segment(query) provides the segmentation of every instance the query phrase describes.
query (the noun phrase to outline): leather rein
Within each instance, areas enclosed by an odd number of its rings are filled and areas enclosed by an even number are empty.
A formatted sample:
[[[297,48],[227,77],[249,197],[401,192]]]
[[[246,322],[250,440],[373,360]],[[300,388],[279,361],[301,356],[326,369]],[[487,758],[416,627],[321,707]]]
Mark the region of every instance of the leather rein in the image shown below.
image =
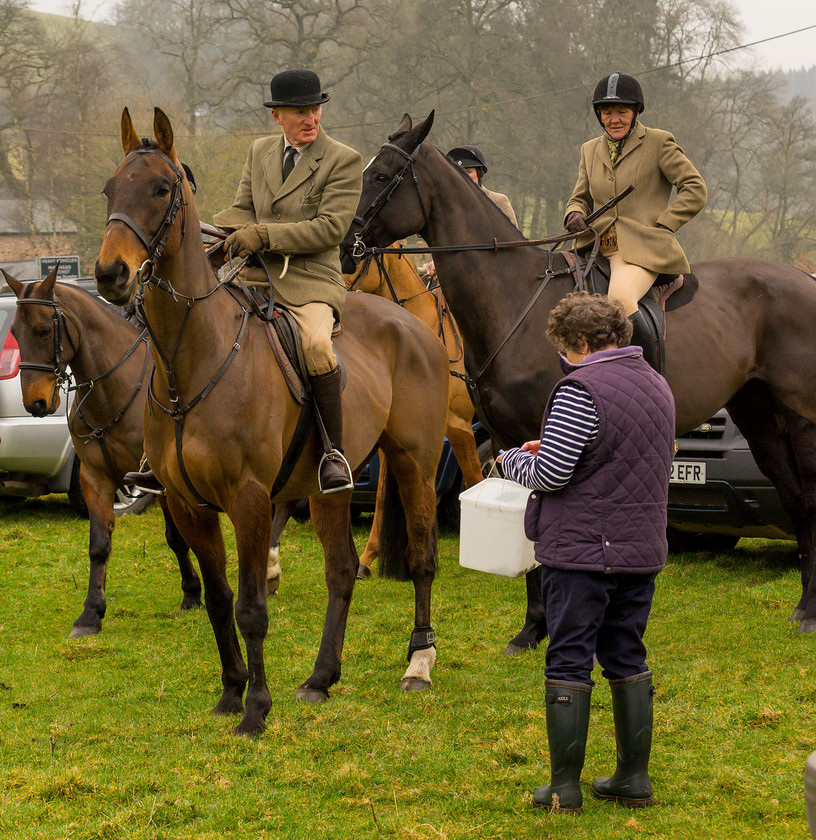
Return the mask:
[[[354,217],[354,221],[361,225],[361,229],[355,232],[350,254],[358,262],[364,259],[378,258],[387,253],[406,254],[421,254],[458,253],[470,251],[490,251],[494,253],[505,250],[543,245],[555,245],[574,240],[578,234],[571,232],[535,240],[498,241],[495,237],[491,242],[463,245],[379,247],[365,245],[362,238],[380,211],[391,198],[395,190],[405,179],[406,172],[410,170],[424,215],[425,225],[419,233],[422,235],[430,220],[414,165],[423,143],[419,143],[410,153],[387,141],[380,150],[389,149],[400,154],[407,161],[364,212]],[[464,379],[473,396],[478,381],[501,350],[522,323],[550,280],[556,276],[574,273],[576,277],[576,288],[584,288],[584,277],[590,270],[596,259],[600,245],[599,235],[595,231],[594,246],[582,268],[579,258],[567,260],[566,268],[558,270],[553,269],[554,250],[548,250],[548,267],[544,273],[536,277],[540,282],[510,328],[496,345],[478,371],[473,376],[451,371],[451,375]],[[634,190],[634,185],[630,185],[584,219],[588,227],[601,216]]]

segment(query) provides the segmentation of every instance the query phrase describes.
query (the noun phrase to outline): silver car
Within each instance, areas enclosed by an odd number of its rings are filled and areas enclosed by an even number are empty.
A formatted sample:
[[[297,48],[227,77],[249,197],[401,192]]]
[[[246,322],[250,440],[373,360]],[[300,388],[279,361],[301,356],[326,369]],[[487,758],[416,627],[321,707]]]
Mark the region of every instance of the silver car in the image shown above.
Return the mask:
[[[55,414],[42,418],[33,418],[23,407],[19,375],[20,354],[10,328],[16,312],[16,297],[3,282],[0,275],[0,383],[0,497],[31,498],[53,493],[67,493],[71,504],[81,515],[87,516],[87,509],[79,480],[80,463],[70,438],[66,418],[68,400],[63,400]],[[135,491],[131,494],[119,491],[115,508],[117,515],[143,510],[151,500],[151,496]],[[78,281],[84,288],[96,291],[93,282]]]

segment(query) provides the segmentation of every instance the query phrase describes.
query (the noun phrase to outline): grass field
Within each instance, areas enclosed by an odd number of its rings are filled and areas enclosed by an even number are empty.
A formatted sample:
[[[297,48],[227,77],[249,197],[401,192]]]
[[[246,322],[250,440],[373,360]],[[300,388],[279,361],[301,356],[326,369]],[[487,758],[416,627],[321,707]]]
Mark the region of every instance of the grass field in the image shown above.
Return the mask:
[[[412,615],[411,586],[374,579],[357,585],[347,632],[342,678],[326,705],[310,708],[294,701],[296,687],[310,674],[320,635],[326,598],[319,547],[309,525],[291,522],[284,537],[283,584],[271,603],[266,659],[273,704],[265,734],[254,742],[230,734],[235,721],[210,714],[220,694],[220,670],[206,613],[179,613],[181,595],[174,557],[164,545],[158,509],[118,522],[108,580],[108,612],[101,635],[72,642],[66,638],[84,598],[87,579],[87,524],[74,518],[60,496],[18,507],[0,506],[0,838],[160,838],[168,840],[231,838],[471,838],[605,840],[628,838],[803,840],[808,837],[802,788],[804,762],[816,745],[815,636],[801,636],[787,620],[800,592],[790,544],[749,541],[728,555],[672,556],[659,581],[647,642],[657,685],[652,775],[659,807],[632,812],[588,797],[589,780],[614,768],[614,743],[608,686],[597,672],[584,779],[585,813],[575,818],[533,810],[529,794],[549,774],[543,701],[543,649],[510,659],[500,654],[522,623],[524,584],[459,568],[455,535],[443,535],[433,609],[439,656],[431,692],[407,695],[399,693]],[[367,536],[362,525],[355,534],[359,549]]]

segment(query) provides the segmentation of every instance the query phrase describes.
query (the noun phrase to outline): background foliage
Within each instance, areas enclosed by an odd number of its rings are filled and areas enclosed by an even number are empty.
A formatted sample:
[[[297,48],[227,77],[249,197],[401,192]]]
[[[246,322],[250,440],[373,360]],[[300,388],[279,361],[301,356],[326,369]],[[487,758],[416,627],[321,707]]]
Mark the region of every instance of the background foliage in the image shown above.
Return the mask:
[[[174,121],[179,152],[197,173],[199,208],[204,221],[231,202],[249,140],[272,129],[271,117],[261,106],[271,74],[291,66],[313,66],[332,95],[323,122],[331,134],[371,157],[405,111],[420,119],[436,108],[437,119],[430,140],[444,150],[464,142],[480,145],[491,164],[486,185],[510,195],[525,234],[536,237],[560,232],[563,206],[576,178],[579,144],[599,132],[588,104],[596,81],[611,71],[630,72],[642,80],[647,102],[645,123],[670,129],[705,176],[709,189],[709,207],[681,235],[692,260],[738,254],[761,256],[816,270],[816,236],[811,211],[816,201],[814,118],[806,99],[788,96],[790,89],[805,92],[813,69],[783,79],[747,63],[745,51],[727,52],[741,42],[735,3],[725,0],[306,0],[130,0],[118,5],[114,25],[84,23],[82,0],[77,0],[74,19],[31,14],[22,0],[0,0],[0,197],[52,198],[59,212],[78,224],[83,265],[92,265],[105,220],[100,187],[120,156],[118,129],[121,108],[127,103],[141,132],[150,132],[152,105],[160,105]]]

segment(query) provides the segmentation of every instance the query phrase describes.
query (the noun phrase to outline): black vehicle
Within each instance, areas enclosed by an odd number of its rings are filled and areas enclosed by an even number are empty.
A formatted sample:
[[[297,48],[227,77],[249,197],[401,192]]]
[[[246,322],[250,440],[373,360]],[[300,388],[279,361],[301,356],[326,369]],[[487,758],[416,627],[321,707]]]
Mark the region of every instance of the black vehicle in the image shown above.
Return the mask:
[[[760,471],[743,436],[723,408],[707,422],[677,440],[678,450],[674,460],[669,493],[668,519],[670,547],[674,550],[726,549],[734,546],[740,537],[757,537],[779,539],[795,539],[792,524],[773,485]]]

